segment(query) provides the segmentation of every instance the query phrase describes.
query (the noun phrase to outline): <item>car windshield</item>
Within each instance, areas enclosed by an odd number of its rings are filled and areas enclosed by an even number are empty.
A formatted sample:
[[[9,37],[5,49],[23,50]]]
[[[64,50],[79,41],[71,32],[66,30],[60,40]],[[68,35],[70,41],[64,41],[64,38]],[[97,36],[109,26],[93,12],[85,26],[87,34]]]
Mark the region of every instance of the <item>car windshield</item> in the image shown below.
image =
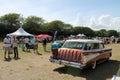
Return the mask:
[[[82,49],[84,44],[83,42],[65,42],[65,44],[61,47],[64,48],[69,48],[78,49]]]

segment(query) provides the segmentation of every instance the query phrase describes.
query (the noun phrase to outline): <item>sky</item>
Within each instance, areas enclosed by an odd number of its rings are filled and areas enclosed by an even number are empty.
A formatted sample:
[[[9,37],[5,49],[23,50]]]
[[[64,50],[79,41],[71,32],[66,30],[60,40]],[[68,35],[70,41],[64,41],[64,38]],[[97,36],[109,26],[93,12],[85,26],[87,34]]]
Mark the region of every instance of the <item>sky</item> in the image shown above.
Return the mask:
[[[119,11],[120,5],[120,0],[0,0],[0,16],[2,16],[9,13],[18,13],[22,15],[23,17],[34,16],[41,17],[47,21],[48,22],[55,20],[60,20],[68,24],[70,24],[74,26],[85,26],[89,27],[94,30],[106,29],[107,30],[115,30],[120,31],[120,9]]]

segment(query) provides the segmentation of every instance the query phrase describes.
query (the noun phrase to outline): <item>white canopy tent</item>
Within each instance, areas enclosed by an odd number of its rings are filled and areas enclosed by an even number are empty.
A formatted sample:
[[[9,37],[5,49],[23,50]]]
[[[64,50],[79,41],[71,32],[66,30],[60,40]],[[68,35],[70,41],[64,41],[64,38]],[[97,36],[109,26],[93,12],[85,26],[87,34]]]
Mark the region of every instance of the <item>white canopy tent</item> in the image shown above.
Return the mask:
[[[19,29],[12,33],[6,35],[13,36],[35,36],[27,32],[21,27]]]
[[[81,34],[76,35],[79,37],[85,37],[87,35]]]

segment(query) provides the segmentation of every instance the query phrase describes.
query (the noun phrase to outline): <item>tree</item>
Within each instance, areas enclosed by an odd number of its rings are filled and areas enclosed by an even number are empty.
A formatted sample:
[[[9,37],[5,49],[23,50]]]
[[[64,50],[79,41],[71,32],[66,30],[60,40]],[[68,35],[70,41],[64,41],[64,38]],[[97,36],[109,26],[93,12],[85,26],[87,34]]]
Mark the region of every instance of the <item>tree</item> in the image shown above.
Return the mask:
[[[26,18],[23,24],[24,29],[28,32],[32,33],[33,34],[37,34],[42,33],[42,26],[44,22],[44,19],[43,19],[39,17],[34,16],[30,16]]]
[[[19,26],[20,28],[19,24],[20,26],[20,22],[23,17],[19,14],[15,13],[9,13],[11,14],[7,14],[5,15],[0,17],[1,24],[2,26],[0,26],[1,27],[2,27],[3,30],[4,28],[3,32],[5,29],[5,34],[10,33],[16,30],[16,28],[17,30]]]
[[[51,31],[49,31],[49,26],[50,26],[49,22],[47,22],[43,24],[42,27],[42,33],[46,33],[51,34]]]
[[[95,32],[96,36],[101,37],[107,37],[108,36],[108,32],[104,29],[102,29],[100,30]]]
[[[48,23],[48,27],[49,33],[52,33],[50,34],[54,35],[54,32],[57,31],[58,33],[58,35],[63,35],[63,33],[62,33],[64,29],[63,26],[64,28],[64,22],[58,20],[54,20],[54,21]]]
[[[72,33],[73,35],[73,26],[69,24],[64,24],[63,29],[63,34],[67,36],[71,35]]]
[[[71,26],[73,25],[62,23],[64,22],[57,20],[55,20],[51,22],[47,22],[43,24],[42,29],[43,27],[43,32],[46,33],[50,34],[50,35],[54,36],[55,31],[57,31],[57,38],[59,36],[60,39],[64,38],[62,37],[66,37],[71,34],[72,34],[73,27]]]
[[[84,27],[76,26],[78,27],[74,27],[74,35],[80,34],[84,34],[89,37],[91,37],[95,36],[95,32],[91,29],[88,27]]]
[[[95,33],[91,28],[87,27],[82,27],[81,32],[87,36],[90,37],[94,37],[95,35]]]
[[[118,37],[119,35],[119,33],[115,30],[110,30],[108,31],[108,35],[109,37],[113,36]]]
[[[79,26],[75,26],[77,27],[73,27],[73,35],[76,35],[81,33],[81,27]]]

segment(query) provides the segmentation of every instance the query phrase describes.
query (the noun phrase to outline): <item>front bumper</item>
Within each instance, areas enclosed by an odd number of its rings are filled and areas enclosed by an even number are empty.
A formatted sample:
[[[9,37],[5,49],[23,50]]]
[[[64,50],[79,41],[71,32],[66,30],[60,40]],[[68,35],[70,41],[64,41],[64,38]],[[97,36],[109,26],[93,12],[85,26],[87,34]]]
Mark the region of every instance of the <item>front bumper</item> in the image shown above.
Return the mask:
[[[49,62],[51,62],[63,65],[69,66],[82,69],[86,66],[86,64],[82,64],[74,62],[71,62],[63,60],[57,60],[53,58],[48,59],[51,61]]]

